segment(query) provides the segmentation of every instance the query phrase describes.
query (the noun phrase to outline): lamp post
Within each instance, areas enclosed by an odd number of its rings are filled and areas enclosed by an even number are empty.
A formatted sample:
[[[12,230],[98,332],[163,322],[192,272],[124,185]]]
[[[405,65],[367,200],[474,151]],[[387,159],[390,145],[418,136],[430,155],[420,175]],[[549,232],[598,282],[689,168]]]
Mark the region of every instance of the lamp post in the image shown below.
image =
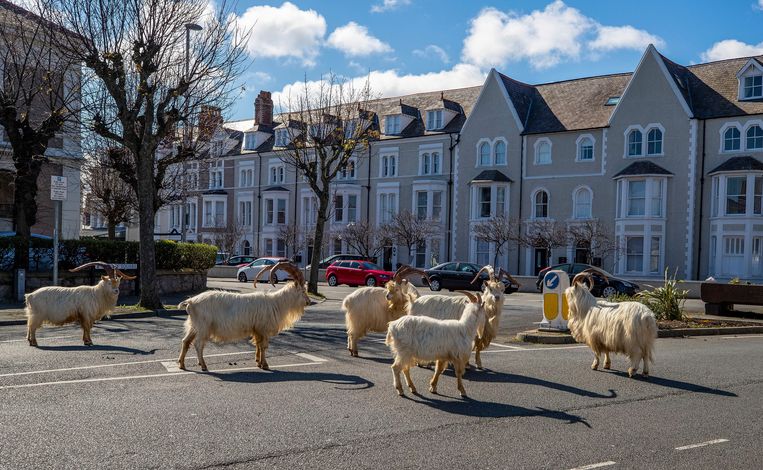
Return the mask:
[[[184,78],[187,80],[189,76],[190,32],[192,31],[199,31],[203,29],[200,25],[193,23],[187,23],[185,26],[186,43],[185,44],[185,69]],[[181,181],[182,200],[181,209],[181,242],[187,242],[187,225],[186,220],[187,216],[186,211],[187,202],[185,197],[186,195],[182,185],[185,185],[186,181]],[[184,126],[184,130],[183,143],[189,143],[190,137],[188,132],[187,117],[188,114],[187,99],[185,104],[186,108],[186,123]],[[185,176],[185,162],[183,162],[183,171],[180,173]]]

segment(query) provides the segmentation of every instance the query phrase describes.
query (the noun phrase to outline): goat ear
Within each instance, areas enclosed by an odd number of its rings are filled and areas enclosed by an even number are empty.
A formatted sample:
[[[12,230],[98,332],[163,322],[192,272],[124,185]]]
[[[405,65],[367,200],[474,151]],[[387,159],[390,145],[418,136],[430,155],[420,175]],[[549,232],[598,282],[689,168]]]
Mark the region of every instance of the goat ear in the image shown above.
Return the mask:
[[[110,277],[106,275],[102,275],[101,278],[103,280],[109,280],[110,278]]]

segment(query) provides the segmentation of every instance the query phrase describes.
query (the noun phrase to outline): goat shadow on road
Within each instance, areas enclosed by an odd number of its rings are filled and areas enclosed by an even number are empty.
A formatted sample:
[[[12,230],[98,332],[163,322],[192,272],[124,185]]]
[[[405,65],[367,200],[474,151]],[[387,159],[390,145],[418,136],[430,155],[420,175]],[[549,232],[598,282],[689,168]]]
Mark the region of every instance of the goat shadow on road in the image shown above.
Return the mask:
[[[539,386],[584,397],[595,398],[610,399],[618,397],[614,389],[609,389],[607,394],[603,394],[560,383],[545,380],[538,378],[515,374],[499,372],[487,369],[480,371],[471,371],[465,377],[468,381],[494,383],[507,383]],[[443,374],[453,375],[452,371],[448,370]]]
[[[668,378],[651,376],[647,377],[639,374],[634,378],[629,378],[627,372],[615,370],[604,371],[610,374],[620,376],[629,380],[636,380],[647,383],[689,392],[708,394],[729,397],[739,397],[736,393],[731,392],[716,388],[707,387],[702,385]]]
[[[363,390],[371,388],[376,385],[372,382],[359,376],[335,373],[319,372],[308,372],[279,370],[275,369],[270,371],[247,371],[231,372],[227,373],[223,371],[219,372],[208,372],[204,373],[225,382],[250,383],[254,384],[261,383],[284,382],[319,382],[336,385],[334,388],[342,390]]]
[[[108,345],[94,345],[90,346],[82,345],[69,345],[55,346],[43,345],[41,346],[37,346],[37,349],[48,351],[77,351],[81,352],[88,351],[115,352],[122,352],[134,355],[152,355],[160,349],[156,349],[144,350],[122,346]]]

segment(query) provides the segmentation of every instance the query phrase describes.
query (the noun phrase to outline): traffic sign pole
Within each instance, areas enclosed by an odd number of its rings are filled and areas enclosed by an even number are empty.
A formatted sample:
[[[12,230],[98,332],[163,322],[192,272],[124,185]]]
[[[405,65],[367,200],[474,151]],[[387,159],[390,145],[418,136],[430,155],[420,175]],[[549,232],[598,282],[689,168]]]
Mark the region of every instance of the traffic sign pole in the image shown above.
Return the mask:
[[[54,201],[55,211],[54,217],[55,219],[54,225],[53,262],[53,285],[56,286],[58,285],[58,279],[59,245],[59,230],[60,208],[61,201]]]
[[[50,186],[51,192],[51,199],[54,204],[54,233],[53,237],[54,243],[53,252],[53,285],[58,285],[58,278],[59,228],[60,222],[62,201],[66,200],[68,191],[67,182],[67,178],[62,176],[51,176],[51,182]]]

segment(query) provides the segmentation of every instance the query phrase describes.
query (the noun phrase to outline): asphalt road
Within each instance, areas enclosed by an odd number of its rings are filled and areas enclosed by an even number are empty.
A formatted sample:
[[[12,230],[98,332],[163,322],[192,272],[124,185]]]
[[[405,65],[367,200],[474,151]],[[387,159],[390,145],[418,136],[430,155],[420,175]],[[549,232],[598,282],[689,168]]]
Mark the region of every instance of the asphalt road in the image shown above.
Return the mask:
[[[74,327],[45,328],[38,333],[39,350],[25,345],[23,326],[0,327],[0,468],[431,468],[581,468],[651,468],[655,469],[758,468],[763,454],[759,439],[763,431],[763,336],[657,340],[657,356],[650,380],[626,378],[627,359],[615,356],[612,371],[590,371],[591,353],[582,346],[542,347],[519,343],[498,343],[483,354],[486,371],[467,371],[465,385],[469,399],[459,399],[451,372],[441,378],[438,396],[426,392],[431,371],[419,368],[411,373],[422,395],[399,398],[392,387],[389,352],[378,333],[360,341],[360,358],[349,357],[337,302],[330,301],[310,307],[297,327],[274,338],[267,356],[273,371],[255,369],[253,348],[244,342],[206,348],[209,373],[201,373],[189,353],[187,373],[175,368],[182,331],[183,317],[108,321],[100,323],[93,331],[94,348],[82,346],[80,332]]]

